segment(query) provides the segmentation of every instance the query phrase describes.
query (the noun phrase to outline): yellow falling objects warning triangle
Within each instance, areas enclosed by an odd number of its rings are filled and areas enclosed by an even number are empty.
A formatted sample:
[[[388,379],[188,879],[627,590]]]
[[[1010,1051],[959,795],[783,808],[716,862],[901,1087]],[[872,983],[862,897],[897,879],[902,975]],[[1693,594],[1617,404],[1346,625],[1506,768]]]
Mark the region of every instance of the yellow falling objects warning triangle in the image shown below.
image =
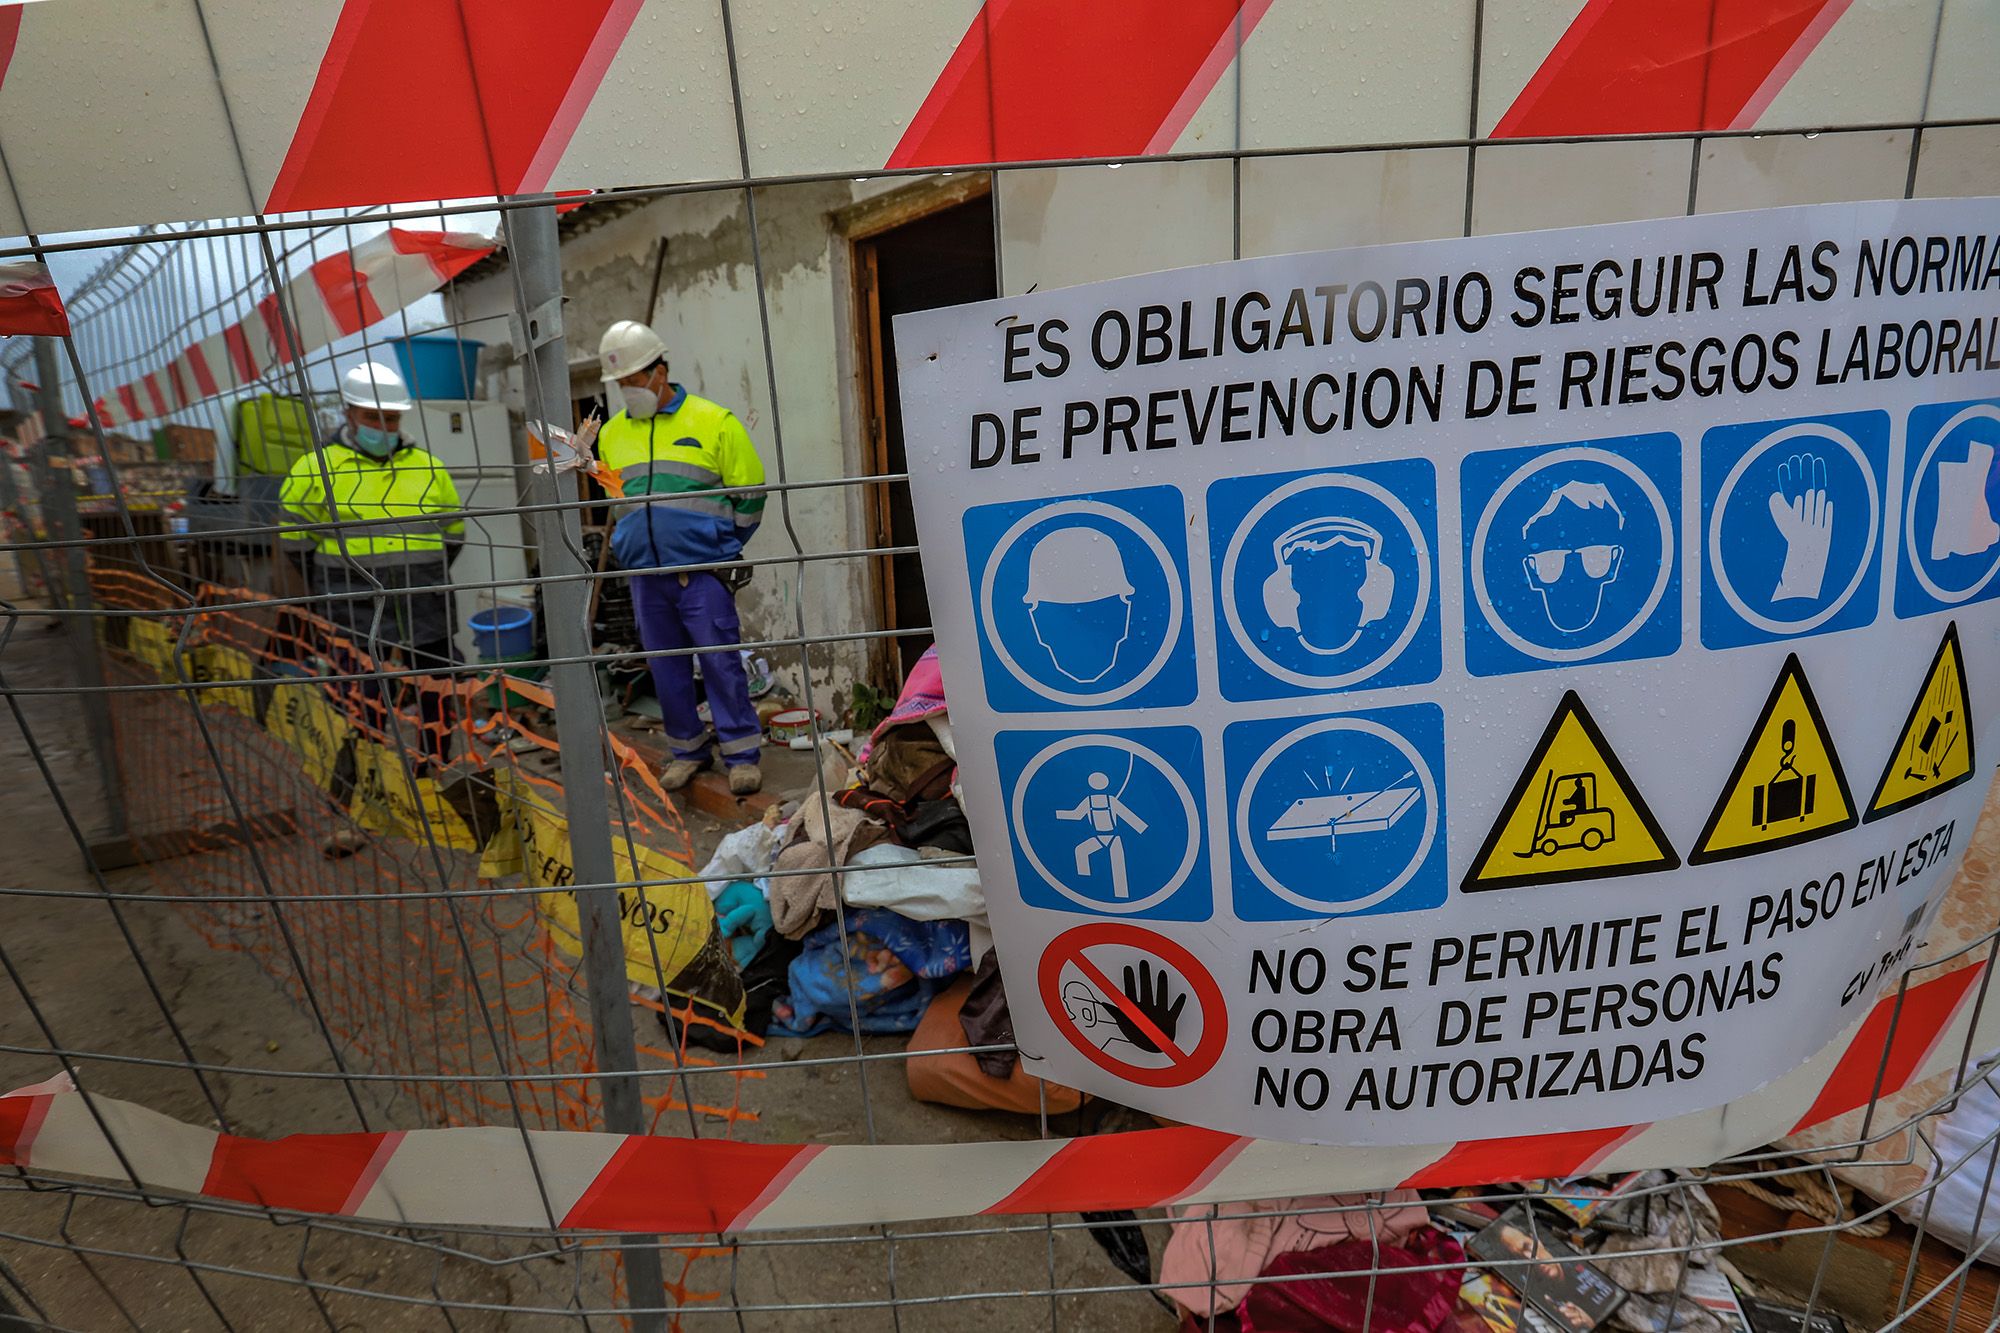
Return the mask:
[[[1823,717],[1795,653],[1789,656],[1689,857],[1693,865],[1769,851],[1802,843],[1853,827],[1859,822],[1852,795]]]
[[[1462,882],[1463,893],[1604,878],[1675,868],[1681,863],[1660,825],[1577,694],[1565,694]]]
[[[1956,622],[1947,627],[1871,798],[1865,818],[1870,821],[1899,811],[1956,787],[1973,776],[1975,761],[1970,699]]]

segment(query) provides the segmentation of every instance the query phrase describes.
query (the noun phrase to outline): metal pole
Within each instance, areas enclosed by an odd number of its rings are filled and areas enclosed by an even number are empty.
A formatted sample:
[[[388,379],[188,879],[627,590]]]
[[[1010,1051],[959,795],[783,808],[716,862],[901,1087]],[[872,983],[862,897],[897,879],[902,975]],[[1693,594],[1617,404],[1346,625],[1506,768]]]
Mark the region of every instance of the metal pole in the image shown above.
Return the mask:
[[[57,540],[75,542],[82,536],[70,469],[58,463],[73,451],[62,397],[55,340],[38,336],[34,341],[38,406],[42,419],[40,486],[42,510],[48,535]],[[103,785],[106,832],[111,839],[122,838],[128,830],[108,695],[103,691],[104,679],[92,622],[83,615],[64,616],[77,681],[83,688],[80,701]],[[91,606],[87,547],[70,544],[55,563],[61,581],[51,580],[50,593],[59,605],[76,611]]]
[[[585,973],[598,1070],[607,1074],[638,1069],[625,963],[605,778],[613,759],[604,743],[604,715],[590,652],[588,570],[582,558],[580,517],[576,508],[548,508],[535,514],[545,621],[553,665],[549,681],[553,693]],[[529,415],[566,429],[573,428],[566,346],[561,319],[562,281],[555,211],[547,205],[506,211],[508,249],[518,274],[518,334],[527,359],[526,398]],[[664,1295],[660,1257],[651,1237],[633,1236],[622,1248],[629,1297],[635,1306],[662,1306]],[[627,1134],[647,1133],[637,1078],[609,1078],[600,1082],[607,1131]],[[551,469],[531,481],[536,504],[556,504],[572,479]],[[633,1315],[633,1328],[649,1333],[666,1328],[664,1313]]]

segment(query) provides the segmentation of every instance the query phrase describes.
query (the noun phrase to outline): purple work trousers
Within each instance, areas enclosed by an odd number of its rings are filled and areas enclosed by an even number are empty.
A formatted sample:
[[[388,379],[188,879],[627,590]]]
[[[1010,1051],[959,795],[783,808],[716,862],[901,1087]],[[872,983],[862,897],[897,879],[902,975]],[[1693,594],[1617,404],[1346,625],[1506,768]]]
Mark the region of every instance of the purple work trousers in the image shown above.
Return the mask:
[[[649,664],[663,715],[666,738],[676,758],[705,760],[711,739],[715,741],[726,764],[735,765],[758,761],[762,727],[749,695],[747,674],[739,652],[740,626],[732,592],[712,573],[636,574],[631,577],[633,605],[642,646],[649,651],[695,648],[718,649],[698,654],[713,721],[712,731],[699,718],[691,655],[650,657]]]

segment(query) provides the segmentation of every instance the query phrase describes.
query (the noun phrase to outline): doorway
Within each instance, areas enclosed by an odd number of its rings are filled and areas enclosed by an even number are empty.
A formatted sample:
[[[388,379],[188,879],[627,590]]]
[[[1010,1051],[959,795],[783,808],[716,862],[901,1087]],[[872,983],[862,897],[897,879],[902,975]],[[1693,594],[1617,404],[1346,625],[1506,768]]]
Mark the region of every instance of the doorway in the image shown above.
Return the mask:
[[[982,180],[972,198],[962,188],[911,215],[910,211],[854,241],[863,426],[870,475],[899,475],[908,471],[895,361],[893,318],[898,314],[990,299],[997,293],[992,202]],[[921,559],[913,552],[877,555],[871,561],[880,624],[884,629],[917,631],[932,624]],[[871,548],[916,547],[917,531],[908,482],[870,485],[867,505]],[[879,684],[893,691],[930,642],[925,633],[878,639],[874,660]]]

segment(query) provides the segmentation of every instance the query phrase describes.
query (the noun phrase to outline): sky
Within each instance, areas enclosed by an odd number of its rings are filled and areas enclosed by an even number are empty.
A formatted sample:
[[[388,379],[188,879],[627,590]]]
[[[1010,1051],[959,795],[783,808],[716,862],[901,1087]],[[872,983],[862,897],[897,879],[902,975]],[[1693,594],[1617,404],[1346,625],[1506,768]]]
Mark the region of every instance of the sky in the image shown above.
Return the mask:
[[[94,375],[92,387],[99,395],[169,361],[187,345],[239,320],[270,287],[264,282],[247,283],[241,275],[258,248],[239,237],[202,237],[173,243],[184,248],[175,274],[151,279],[153,285],[179,281],[189,285],[184,301],[189,309],[203,308],[229,297],[202,327],[174,337],[169,345],[154,347],[161,339],[135,301],[106,307],[90,300],[72,310],[73,331],[87,371],[104,360],[110,326],[133,325],[135,331],[119,330],[127,345],[151,349],[100,384]],[[432,293],[403,310],[391,311],[375,327],[333,343],[330,358],[323,349],[310,354],[310,380],[317,389],[332,389],[343,371],[362,360],[365,341],[376,340],[375,354],[381,357],[380,339],[439,327],[447,320],[442,297]],[[67,301],[93,276],[131,248],[114,244],[105,248],[57,251],[48,254],[50,273]],[[395,219],[400,226],[495,233],[500,223],[497,210],[440,217],[405,216]],[[322,257],[338,244],[357,244],[388,229],[386,220],[359,220],[318,240],[317,253]],[[43,236],[44,244],[69,244],[82,241],[114,242],[141,237],[140,228],[118,228]],[[0,362],[13,378],[33,353],[25,338],[0,338]],[[0,250],[26,246],[26,238],[0,238]],[[177,228],[154,230],[148,243],[155,247]],[[289,264],[294,273],[311,260],[303,251]],[[80,408],[80,400],[71,389],[68,405],[73,412]],[[298,245],[301,233],[279,233],[279,246],[289,234]],[[340,213],[325,213],[328,222],[344,221]]]

